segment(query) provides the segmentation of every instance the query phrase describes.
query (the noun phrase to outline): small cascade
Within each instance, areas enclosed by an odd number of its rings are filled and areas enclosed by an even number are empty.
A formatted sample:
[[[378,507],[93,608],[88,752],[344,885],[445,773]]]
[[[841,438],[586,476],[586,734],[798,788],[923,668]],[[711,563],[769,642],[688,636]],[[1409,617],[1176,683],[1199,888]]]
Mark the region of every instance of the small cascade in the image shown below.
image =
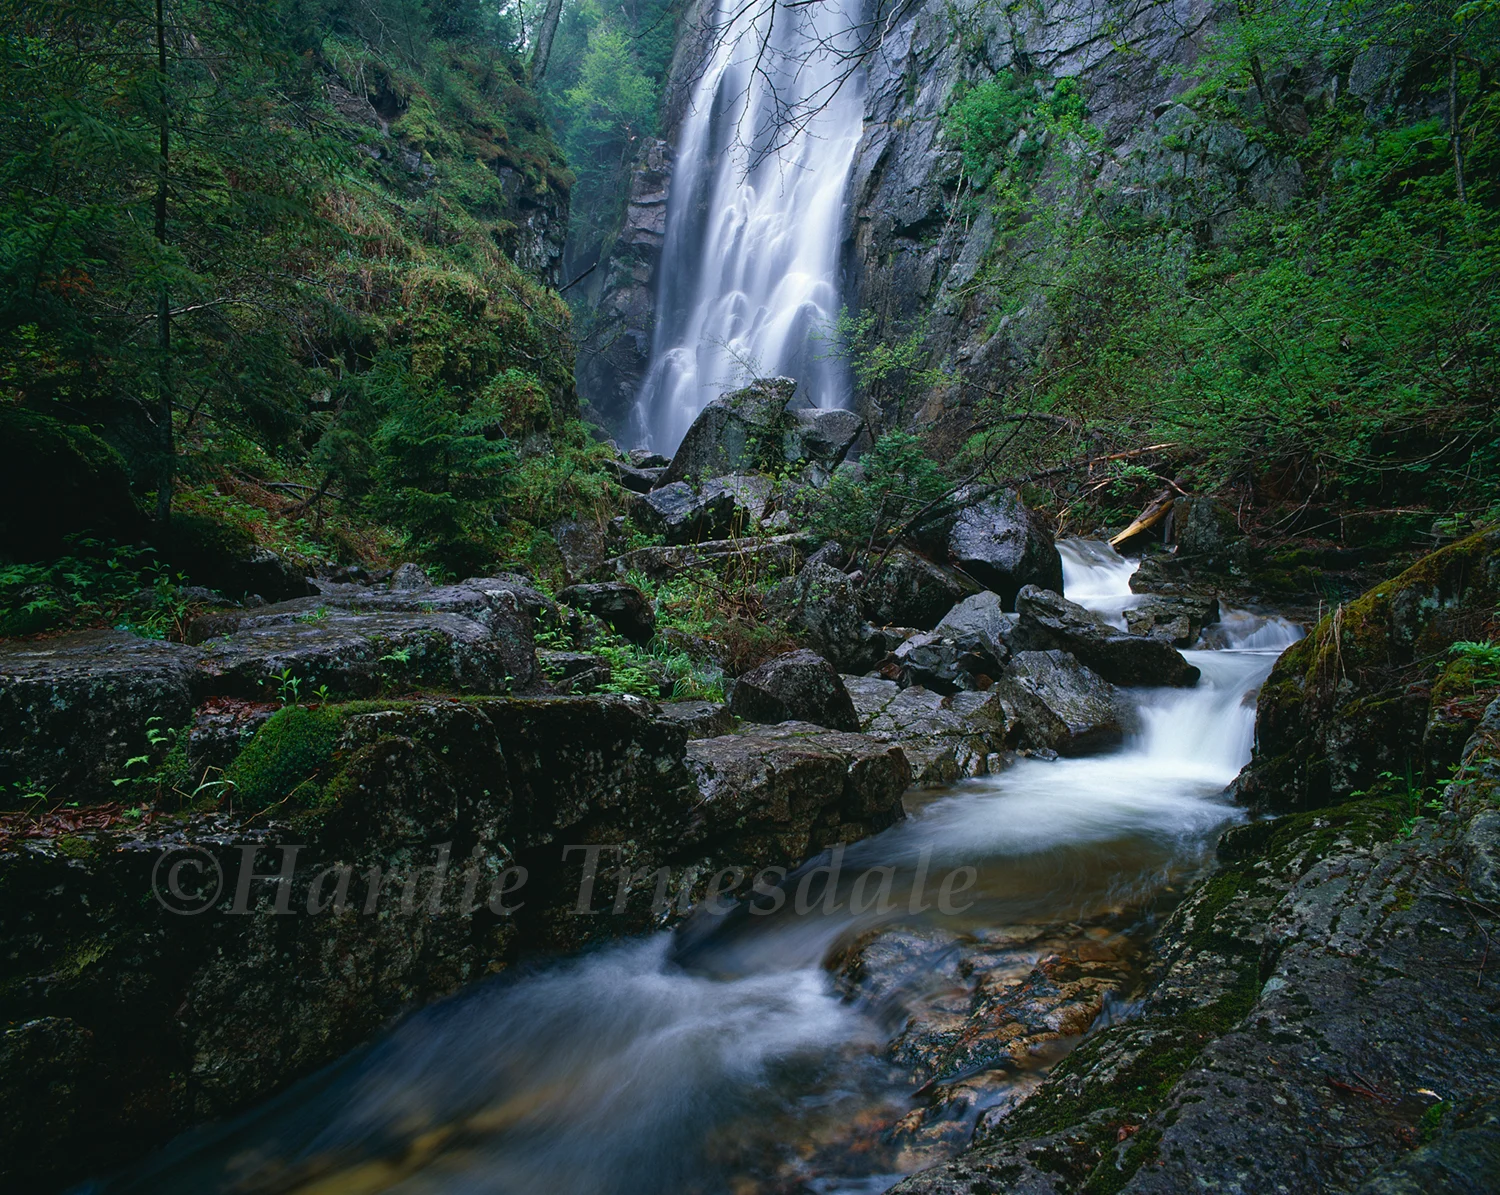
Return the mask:
[[[1131,591],[1129,580],[1139,567],[1139,561],[1120,556],[1107,542],[1073,539],[1059,542],[1057,547],[1062,563],[1065,598],[1099,614],[1119,630],[1126,630],[1123,611],[1141,599]]]

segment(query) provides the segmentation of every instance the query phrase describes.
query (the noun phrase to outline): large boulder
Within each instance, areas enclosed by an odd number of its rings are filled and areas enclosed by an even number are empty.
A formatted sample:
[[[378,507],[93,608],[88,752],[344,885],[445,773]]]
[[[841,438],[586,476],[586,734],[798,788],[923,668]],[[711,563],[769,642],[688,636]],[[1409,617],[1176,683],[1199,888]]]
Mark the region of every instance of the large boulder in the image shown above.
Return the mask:
[[[1016,647],[1033,650],[1065,650],[1113,684],[1140,686],[1193,686],[1201,674],[1168,643],[1119,632],[1096,614],[1066,600],[1058,593],[1032,585],[1024,587],[1017,596],[1018,624],[1013,637]]]
[[[1137,600],[1122,611],[1129,634],[1160,640],[1178,647],[1190,647],[1195,644],[1203,628],[1217,621],[1220,615],[1218,598],[1213,595],[1193,595],[1173,596],[1152,594]]]
[[[812,651],[799,650],[779,655],[737,679],[728,706],[734,715],[751,722],[776,723],[788,721],[810,722],[836,730],[857,732],[860,728],[859,720],[849,695],[838,673],[829,662]]]
[[[107,798],[113,791],[112,781],[130,775],[129,760],[154,754],[151,739],[187,724],[193,712],[198,685],[199,650],[188,646],[144,639],[124,631],[110,630],[67,635],[37,642],[0,642],[0,788],[24,785],[27,791],[48,792],[83,801]]]
[[[947,612],[935,627],[936,633],[953,642],[964,652],[979,655],[993,665],[990,675],[996,675],[1010,655],[1010,643],[1019,620],[1018,615],[1004,611],[999,596],[991,591],[983,591],[964,599]]]
[[[1115,689],[1064,651],[1021,652],[1013,657],[1005,674],[993,688],[1014,726],[1013,739],[1016,746],[1053,750],[1062,755],[1086,755],[1121,743],[1125,730],[1121,714],[1122,705]]]
[[[905,548],[897,547],[880,563],[875,560],[867,561],[867,578],[860,592],[860,605],[865,617],[873,624],[904,626],[930,631],[959,602],[974,591],[974,585]]]
[[[953,522],[946,541],[951,561],[988,589],[997,592],[1008,609],[1014,609],[1015,598],[1022,586],[1035,585],[1061,592],[1063,585],[1061,560],[1049,531],[1012,490],[1004,490],[964,508]]]
[[[803,463],[814,464],[830,470],[858,453],[870,444],[870,436],[864,419],[854,411],[839,409],[812,409],[792,411],[792,423],[783,436],[782,452],[787,464]]]
[[[701,495],[684,482],[675,482],[641,495],[632,508],[632,516],[645,530],[660,535],[670,544],[685,544],[720,538],[733,531],[737,505],[733,495],[725,491]]]
[[[766,597],[767,612],[783,620],[794,633],[810,642],[822,656],[844,671],[861,671],[873,665],[881,653],[877,647],[872,647],[860,610],[856,585],[851,578],[838,569],[825,564],[812,563],[804,567],[796,576],[773,587]]]
[[[905,817],[900,798],[911,782],[910,769],[900,747],[859,734],[831,732],[819,724],[793,721],[778,725],[749,727],[737,734],[692,741],[687,745],[687,763],[695,776],[701,799],[695,810],[696,825],[683,836],[686,844],[732,835],[736,854],[720,853],[747,871],[865,837]]]
[[[786,409],[796,390],[796,380],[785,378],[761,379],[742,389],[724,395],[710,403],[699,413],[658,482],[664,486],[681,481],[697,482],[737,471],[753,471],[782,464],[783,437],[796,426],[796,420]]]
[[[985,688],[1000,670],[991,652],[976,641],[964,645],[940,630],[911,634],[892,651],[889,663],[894,665],[903,686],[921,686],[946,695],[961,690]]]
[[[1357,791],[1375,787],[1384,772],[1410,778],[1413,784],[1440,782],[1457,760],[1457,748],[1477,723],[1500,678],[1451,646],[1456,642],[1492,639],[1496,606],[1500,604],[1500,531],[1491,530],[1464,539],[1420,560],[1408,570],[1333,611],[1279,658],[1258,697],[1256,754],[1238,782],[1240,797],[1258,810],[1282,812],[1342,801]]]
[[[624,638],[641,645],[648,644],[655,635],[656,619],[652,601],[636,587],[622,582],[606,582],[571,586],[558,593],[558,601],[587,612],[601,619]]]

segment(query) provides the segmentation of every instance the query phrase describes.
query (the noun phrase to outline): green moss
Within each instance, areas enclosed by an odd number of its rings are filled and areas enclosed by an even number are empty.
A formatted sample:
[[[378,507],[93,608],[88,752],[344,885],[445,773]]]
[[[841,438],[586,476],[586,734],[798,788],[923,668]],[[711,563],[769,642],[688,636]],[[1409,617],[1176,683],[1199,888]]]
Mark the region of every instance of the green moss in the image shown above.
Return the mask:
[[[228,770],[225,777],[234,785],[232,799],[238,808],[257,809],[285,802],[304,809],[318,803],[323,795],[322,787],[348,712],[346,707],[324,706],[313,710],[295,705],[278,712],[263,725]]]
[[[58,838],[55,842],[56,849],[63,854],[71,858],[80,859],[86,859],[92,857],[95,853],[95,845],[87,839],[71,835],[65,835]]]

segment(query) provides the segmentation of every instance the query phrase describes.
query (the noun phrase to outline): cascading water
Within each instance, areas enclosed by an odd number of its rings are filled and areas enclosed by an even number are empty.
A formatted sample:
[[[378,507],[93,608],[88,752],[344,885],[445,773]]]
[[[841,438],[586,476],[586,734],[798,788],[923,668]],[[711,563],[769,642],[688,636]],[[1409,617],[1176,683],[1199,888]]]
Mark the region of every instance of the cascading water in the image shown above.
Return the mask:
[[[882,1191],[920,1161],[885,1146],[887,1129],[921,1106],[910,1075],[884,1054],[894,1028],[950,997],[940,951],[906,972],[866,955],[866,987],[840,990],[824,965],[834,952],[876,930],[924,941],[977,943],[1025,974],[1040,955],[1014,927],[1057,927],[1143,941],[1152,901],[1203,864],[1219,828],[1241,815],[1222,794],[1249,754],[1254,694],[1280,651],[1300,633],[1286,621],[1231,610],[1204,638],[1216,648],[1185,653],[1203,673],[1193,690],[1134,690],[1141,730],[1120,751],[1094,758],[1022,759],[998,775],[915,797],[908,820],[843,852],[834,912],[826,912],[821,888],[808,912],[789,903],[771,915],[699,916],[677,932],[631,941],[530,971],[519,968],[411,1018],[397,1030],[235,1124],[185,1139],[134,1173],[93,1189],[118,1195],[216,1192],[615,1195],[774,1190],[826,1195]],[[1102,544],[1063,544],[1069,597],[1106,614],[1128,599],[1131,566]],[[932,907],[933,877],[972,867],[971,906],[952,916]],[[851,912],[857,878],[889,870],[890,904]],[[967,1113],[971,1120],[1037,1078],[1023,1069],[1007,1072]],[[787,880],[787,889],[831,861],[824,857]]]
[[[839,0],[809,5],[773,0],[719,0],[713,25],[718,35],[683,122],[667,213],[651,362],[636,406],[637,436],[659,451],[672,453],[705,403],[755,376],[794,375],[813,406],[839,406],[847,399],[848,383],[824,336],[838,314],[837,269],[846,183],[863,126],[861,77],[850,69],[861,0]]]

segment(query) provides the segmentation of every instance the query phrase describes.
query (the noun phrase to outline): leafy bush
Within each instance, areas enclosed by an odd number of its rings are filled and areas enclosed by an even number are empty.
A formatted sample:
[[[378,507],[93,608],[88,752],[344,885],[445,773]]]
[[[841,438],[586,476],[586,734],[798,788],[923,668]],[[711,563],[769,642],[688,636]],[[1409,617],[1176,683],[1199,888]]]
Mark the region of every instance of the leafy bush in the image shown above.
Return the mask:
[[[867,546],[882,544],[908,520],[947,491],[951,483],[934,460],[923,449],[916,435],[894,430],[885,434],[860,458],[858,470],[838,469],[828,485],[814,497],[808,526],[822,538],[836,541],[851,551],[864,550]]]

